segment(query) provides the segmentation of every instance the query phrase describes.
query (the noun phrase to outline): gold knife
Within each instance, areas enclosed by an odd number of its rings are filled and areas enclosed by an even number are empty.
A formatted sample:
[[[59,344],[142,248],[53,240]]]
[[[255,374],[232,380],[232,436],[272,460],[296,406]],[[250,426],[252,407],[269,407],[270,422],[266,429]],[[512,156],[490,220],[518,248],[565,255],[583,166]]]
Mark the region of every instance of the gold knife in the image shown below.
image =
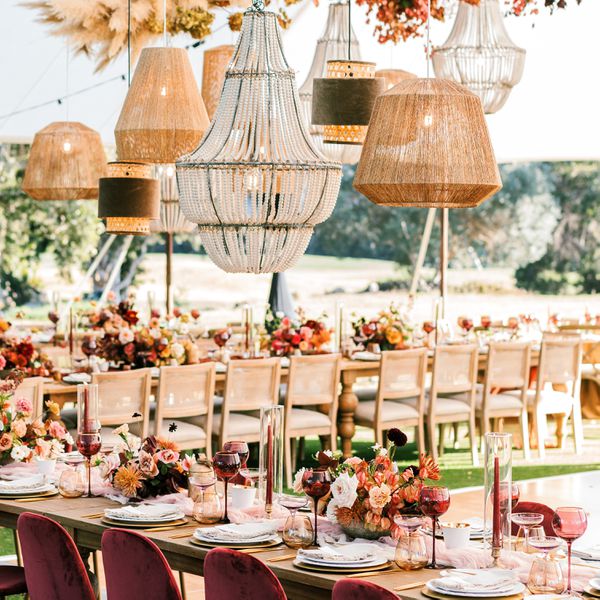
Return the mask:
[[[374,577],[383,575],[387,575],[400,572],[400,569],[384,569],[386,570],[372,571],[365,571],[349,575],[347,576],[351,578]]]
[[[394,586],[393,591],[402,591],[406,590],[411,589],[425,585],[428,581],[417,581],[419,582],[414,582],[395,587]]]
[[[281,561],[288,560],[296,558],[296,554],[294,553],[295,554],[290,554],[272,558],[273,559],[267,559],[267,562],[279,562]]]
[[[247,548],[240,550],[240,552],[244,553],[255,554],[255,553],[272,552],[277,551],[283,549],[279,546],[271,546],[273,547],[263,548]]]
[[[33,498],[21,498],[15,499],[15,502],[23,503],[24,502],[37,502],[47,500],[50,498],[48,497],[37,497]]]
[[[176,530],[185,529],[192,527],[196,527],[196,524],[189,525],[185,525],[165,526],[154,527],[143,529],[144,532],[156,532]]]

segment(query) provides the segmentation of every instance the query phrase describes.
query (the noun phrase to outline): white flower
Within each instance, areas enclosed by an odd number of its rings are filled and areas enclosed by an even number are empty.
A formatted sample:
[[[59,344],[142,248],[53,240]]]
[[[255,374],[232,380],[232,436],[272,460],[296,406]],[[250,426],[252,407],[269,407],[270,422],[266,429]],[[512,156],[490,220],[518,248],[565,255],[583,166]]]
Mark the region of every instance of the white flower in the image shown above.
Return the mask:
[[[120,459],[118,455],[119,454],[111,453],[104,458],[101,462],[99,466],[99,471],[102,479],[108,479],[112,472],[120,466]]]
[[[162,334],[159,328],[153,328],[149,330],[149,333],[152,338],[156,340],[159,339],[162,335]]]
[[[62,443],[58,440],[54,439],[50,441],[50,445],[51,445],[49,457],[50,459],[54,459],[61,455],[63,451],[63,447]]]
[[[73,446],[75,442],[72,436],[69,432],[67,432],[64,437],[63,440],[66,444]]]
[[[296,474],[294,478],[293,487],[294,492],[300,494],[298,493],[303,493],[302,479],[303,475],[306,470],[303,466]]]
[[[11,458],[17,462],[21,462],[26,460],[30,457],[31,453],[30,449],[25,446],[21,445],[17,445],[12,448],[11,454]]]
[[[337,506],[345,508],[351,508],[357,498],[357,494],[358,480],[356,475],[349,476],[347,472],[344,472],[337,477],[331,486],[332,495],[336,502]]]
[[[120,344],[124,345],[129,343],[133,341],[134,339],[134,334],[130,329],[126,328],[122,328],[119,332],[118,341],[119,339]]]
[[[285,316],[284,312],[281,311],[277,311],[275,314],[275,315],[277,318],[281,319]]]
[[[184,355],[185,351],[185,349],[183,345],[177,342],[176,342],[172,344],[171,349],[172,354],[176,359],[180,358]]]
[[[378,443],[374,444],[376,445],[371,446],[371,448],[374,452],[376,456],[387,456],[388,453],[387,448],[383,447]]]
[[[328,520],[332,523],[337,523],[336,511],[338,506],[336,499],[332,498],[327,505],[326,512],[326,516]]]
[[[126,440],[121,440],[117,442],[114,446],[113,451],[118,454],[126,451],[132,452],[134,456],[138,454],[141,443],[141,438],[132,434],[127,431],[124,435]]]
[[[125,423],[120,426],[113,431],[114,435],[120,436],[121,435],[125,435],[129,433],[129,427],[127,423]]]

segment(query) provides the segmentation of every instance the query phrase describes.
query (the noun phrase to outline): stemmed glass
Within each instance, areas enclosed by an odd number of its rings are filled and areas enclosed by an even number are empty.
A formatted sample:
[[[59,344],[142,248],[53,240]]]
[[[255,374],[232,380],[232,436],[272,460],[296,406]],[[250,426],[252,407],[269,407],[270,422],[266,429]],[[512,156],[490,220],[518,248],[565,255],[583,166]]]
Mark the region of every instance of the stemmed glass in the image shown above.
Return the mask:
[[[298,509],[305,507],[308,501],[308,497],[282,494],[278,500],[279,504],[290,511],[290,516],[286,519],[282,533],[282,538],[285,544],[291,548],[305,548],[311,545],[313,538],[313,529],[308,517],[304,515],[297,515]]]
[[[216,475],[224,481],[225,508],[224,509],[223,523],[230,523],[228,516],[228,481],[238,473],[240,468],[240,459],[237,452],[231,452],[221,451],[216,453],[213,459],[213,465]]]
[[[539,513],[514,513],[511,517],[512,522],[522,528],[524,532],[524,552],[529,553],[529,541],[531,528],[542,524],[544,519],[543,515]]]
[[[91,458],[99,452],[101,447],[100,422],[99,423],[98,412],[99,405],[98,398],[98,384],[81,384],[77,386],[77,397],[78,433],[76,444],[79,452],[86,458],[88,481],[88,497],[92,497],[91,486]]]
[[[398,541],[394,559],[396,563],[401,569],[408,570],[415,570],[423,568],[427,565],[428,561],[426,547],[424,537],[420,530],[423,524],[423,518],[418,516],[408,515],[395,515],[394,521],[404,534],[400,537]]]
[[[221,508],[216,489],[213,496],[209,498],[206,494],[207,490],[215,485],[217,480],[211,472],[206,472],[208,474],[190,477],[190,483],[199,490],[199,494],[194,504],[193,511],[193,518],[200,523],[215,523],[219,521],[221,517]]]
[[[318,506],[319,499],[325,496],[329,493],[331,485],[331,477],[328,469],[308,469],[303,473],[302,480],[302,486],[305,493],[313,499],[314,507],[314,535],[313,544],[317,545],[318,524],[317,520]]]
[[[532,594],[559,594],[563,592],[564,588],[564,579],[561,567],[559,562],[550,558],[550,553],[560,547],[562,543],[559,537],[550,536],[542,538],[531,538],[529,542],[530,546],[542,553],[542,558],[535,559],[532,565],[528,579],[527,586]]]
[[[223,444],[223,451],[230,452],[235,452],[238,454],[240,461],[240,471],[230,483],[235,484],[245,485],[245,481],[243,475],[242,470],[246,469],[249,455],[249,449],[248,444],[244,441],[228,441]]]
[[[450,502],[450,495],[447,487],[439,486],[425,486],[421,489],[420,496],[420,507],[421,511],[424,515],[432,518],[433,525],[432,556],[432,562],[426,567],[432,569],[437,568],[436,557],[436,533],[438,518],[449,510]]]
[[[584,534],[587,528],[587,517],[586,513],[582,508],[574,507],[558,507],[555,511],[552,523],[556,535],[567,542],[568,556],[568,575],[567,588],[564,594],[571,595],[577,595],[572,592],[571,572],[572,542]]]

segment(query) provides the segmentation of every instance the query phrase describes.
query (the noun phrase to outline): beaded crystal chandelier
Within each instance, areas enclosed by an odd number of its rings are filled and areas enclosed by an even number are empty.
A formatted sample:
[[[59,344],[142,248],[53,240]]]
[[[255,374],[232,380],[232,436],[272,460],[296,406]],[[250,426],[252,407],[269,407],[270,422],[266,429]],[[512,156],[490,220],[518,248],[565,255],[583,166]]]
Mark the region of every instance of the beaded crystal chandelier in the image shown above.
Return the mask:
[[[323,34],[318,41],[311,67],[306,79],[299,89],[302,113],[304,121],[308,125],[310,133],[317,149],[330,159],[347,164],[354,164],[358,162],[362,149],[361,145],[323,144],[323,126],[311,124],[312,116],[313,84],[314,78],[327,78],[328,60],[348,59],[348,52],[349,30],[351,34],[351,55],[353,60],[360,61],[361,54],[358,40],[353,30],[349,29],[348,12],[348,2],[334,2],[329,5],[328,17]]]
[[[187,220],[185,216],[182,212],[179,205],[179,197],[176,180],[175,165],[157,165],[154,169],[154,176],[159,180],[160,186],[160,219],[151,223],[150,227],[151,233],[166,233],[170,234],[183,233],[191,233],[196,229],[196,225]]]
[[[504,106],[512,89],[521,79],[524,66],[526,51],[513,43],[505,28],[498,0],[482,0],[476,5],[460,0],[457,15],[451,32],[445,43],[433,51],[432,60],[436,77],[461,83],[481,98],[485,114],[495,113]]]
[[[211,126],[197,150],[179,159],[176,165],[181,208],[188,220],[198,224],[201,241],[212,261],[226,272],[279,272],[291,267],[306,249],[314,226],[328,218],[334,207],[341,179],[341,164],[327,161],[315,148],[300,112],[294,72],[285,61],[276,14],[264,11],[256,0],[254,6],[245,12],[240,37],[226,75],[222,95]]]

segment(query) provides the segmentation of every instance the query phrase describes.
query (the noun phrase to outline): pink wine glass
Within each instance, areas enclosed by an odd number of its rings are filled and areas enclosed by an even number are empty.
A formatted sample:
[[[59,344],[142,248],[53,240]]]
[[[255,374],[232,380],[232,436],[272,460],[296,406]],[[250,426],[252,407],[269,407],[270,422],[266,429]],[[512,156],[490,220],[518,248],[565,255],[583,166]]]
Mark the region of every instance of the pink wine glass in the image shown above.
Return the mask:
[[[420,496],[420,507],[422,514],[432,518],[433,539],[432,542],[432,562],[426,568],[437,568],[436,557],[436,533],[438,518],[448,511],[450,504],[450,497],[448,488],[440,486],[425,486],[421,489]]]
[[[571,570],[572,542],[584,534],[587,528],[587,517],[586,513],[582,508],[574,507],[558,507],[555,511],[552,523],[556,535],[567,542],[568,554],[568,579],[567,588],[564,593],[567,595],[573,595],[571,580]]]

